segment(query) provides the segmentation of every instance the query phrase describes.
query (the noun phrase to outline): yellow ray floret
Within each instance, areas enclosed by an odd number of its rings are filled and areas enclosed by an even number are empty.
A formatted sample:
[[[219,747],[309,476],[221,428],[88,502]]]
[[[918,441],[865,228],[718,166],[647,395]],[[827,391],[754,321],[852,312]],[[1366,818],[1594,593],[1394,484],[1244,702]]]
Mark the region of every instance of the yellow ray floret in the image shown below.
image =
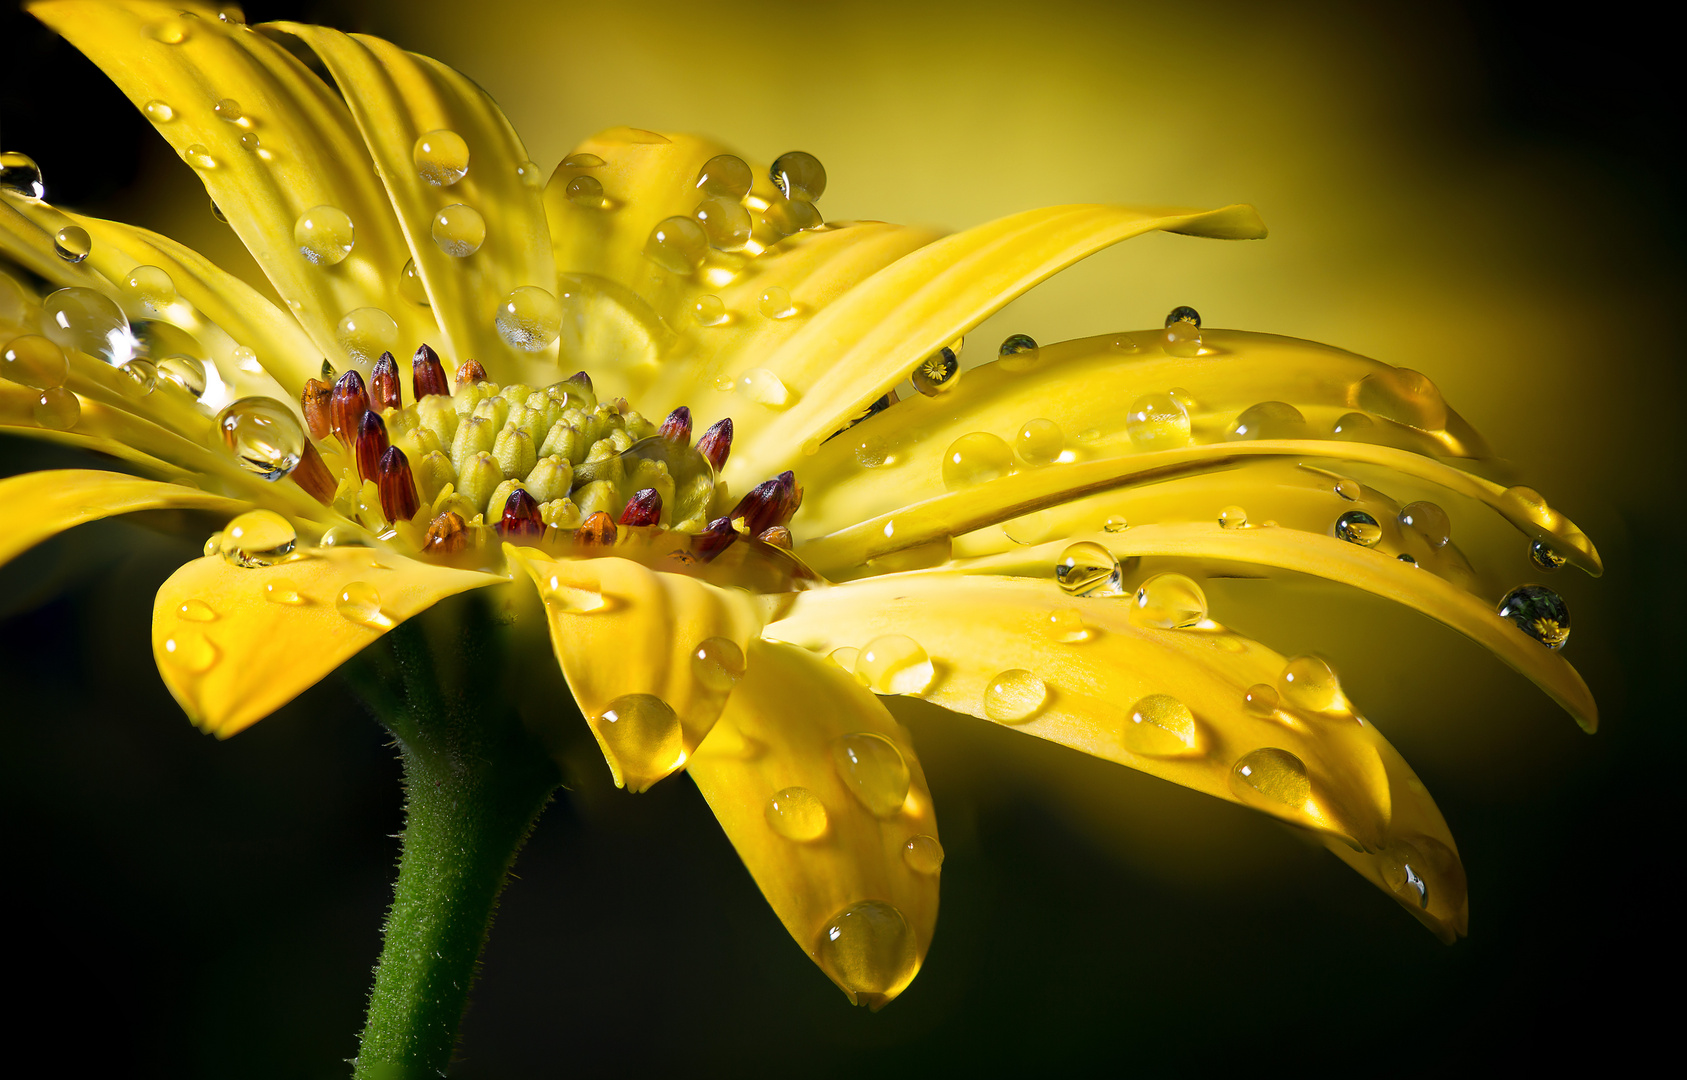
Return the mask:
[[[192,509],[231,514],[245,510],[245,503],[182,485],[93,470],[45,470],[0,480],[0,509],[8,526],[0,532],[0,566],[39,542],[82,523],[127,513],[159,509]]]

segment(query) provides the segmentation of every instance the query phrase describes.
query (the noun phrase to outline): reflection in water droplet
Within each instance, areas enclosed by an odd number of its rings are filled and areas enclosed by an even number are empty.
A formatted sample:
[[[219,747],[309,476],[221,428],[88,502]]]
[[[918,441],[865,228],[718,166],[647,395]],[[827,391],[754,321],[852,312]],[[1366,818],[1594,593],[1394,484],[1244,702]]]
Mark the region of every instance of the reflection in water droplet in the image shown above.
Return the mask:
[[[307,603],[307,599],[295,583],[286,578],[270,577],[263,584],[264,597],[267,601],[288,606],[298,606]]]
[[[1012,451],[1006,442],[998,436],[983,432],[972,432],[955,440],[945,453],[942,465],[943,482],[947,490],[953,491],[994,480],[1008,473],[1012,463]]]
[[[1171,310],[1162,324],[1166,327],[1171,327],[1175,324],[1181,322],[1189,323],[1198,328],[1201,326],[1201,316],[1197,310],[1189,306],[1178,306]]]
[[[201,631],[183,626],[166,639],[163,647],[166,660],[172,666],[189,674],[203,674],[215,665],[219,657],[219,650]]]
[[[1303,762],[1296,755],[1281,749],[1268,747],[1252,751],[1236,762],[1230,774],[1230,789],[1242,802],[1257,806],[1302,809],[1310,797],[1310,782]]]
[[[810,202],[817,201],[825,191],[827,180],[825,170],[821,163],[814,155],[801,151],[794,151],[783,154],[775,160],[769,170],[769,177],[784,196],[788,199]]]
[[[1220,526],[1225,529],[1237,529],[1247,526],[1247,516],[1245,510],[1238,506],[1230,506],[1220,511],[1217,521]]]
[[[1564,601],[1556,592],[1544,586],[1529,584],[1513,589],[1502,599],[1497,609],[1500,617],[1509,619],[1527,634],[1552,649],[1559,649],[1565,644],[1570,632],[1570,614]]]
[[[1038,418],[1028,422],[1018,431],[1017,450],[1022,460],[1034,466],[1046,465],[1057,461],[1065,448],[1065,437],[1059,426],[1051,420]]]
[[[933,397],[951,390],[959,383],[960,367],[956,351],[948,346],[924,359],[910,374],[910,381],[916,390],[924,396]]]
[[[1427,909],[1429,901],[1429,889],[1422,875],[1423,857],[1415,847],[1403,841],[1396,840],[1389,843],[1378,856],[1378,860],[1382,878],[1390,889],[1407,901],[1415,904],[1421,909]]]
[[[523,286],[511,291],[497,309],[495,324],[501,338],[513,347],[524,352],[542,352],[557,340],[561,330],[563,311],[561,302],[549,292],[536,286]]]
[[[620,696],[611,701],[599,718],[597,732],[620,770],[622,782],[633,791],[642,791],[683,764],[685,757],[682,728],[675,712],[664,700],[654,694],[639,693]]]
[[[41,302],[43,334],[64,349],[81,351],[119,367],[134,357],[135,341],[127,318],[115,302],[96,290],[83,287],[68,287],[51,292]]]
[[[480,249],[486,237],[486,221],[477,209],[463,204],[453,204],[442,209],[433,216],[431,234],[436,246],[447,254],[459,258],[472,255]]]
[[[195,398],[204,393],[207,385],[206,366],[196,357],[184,354],[175,354],[158,361],[155,374],[159,380]],[[132,361],[130,366],[141,361]]]
[[[57,255],[66,261],[74,264],[83,262],[91,252],[92,242],[88,232],[79,226],[71,225],[60,229],[55,235],[54,248]]]
[[[700,683],[708,689],[717,693],[728,693],[744,675],[746,668],[744,652],[736,643],[726,638],[715,636],[704,640],[692,651],[692,666],[694,674]]]
[[[195,598],[184,601],[178,608],[178,614],[182,619],[195,622],[209,622],[217,620],[217,613],[205,601]]]
[[[288,474],[298,465],[304,451],[305,439],[303,428],[291,410],[280,402],[268,397],[248,397],[232,402],[218,413],[214,424],[226,447],[242,467],[270,481],[278,480]]]
[[[1315,655],[1301,655],[1288,660],[1279,677],[1279,687],[1283,698],[1295,707],[1316,712],[1336,711],[1345,707],[1338,677],[1327,662]]]
[[[1208,612],[1208,605],[1203,591],[1197,583],[1185,575],[1173,571],[1155,575],[1142,582],[1135,595],[1135,617],[1138,624],[1164,629],[1179,629],[1191,627],[1206,619]]]
[[[845,787],[871,812],[878,817],[889,817],[902,809],[910,788],[910,771],[903,755],[896,745],[883,735],[870,732],[858,732],[842,736],[833,742],[832,753],[834,766]]]
[[[1075,609],[1061,608],[1053,611],[1048,615],[1046,629],[1049,634],[1054,640],[1065,643],[1075,643],[1088,640],[1091,635],[1089,628],[1085,625],[1080,614]]]
[[[1049,696],[1047,684],[1033,672],[1023,669],[1012,669],[997,674],[986,687],[983,699],[984,712],[988,718],[1001,723],[1018,724],[1031,720],[1045,707]]]
[[[875,693],[890,695],[920,695],[928,689],[936,673],[928,655],[916,640],[905,635],[890,634],[874,638],[862,647],[856,662],[856,672]]]
[[[1014,334],[1005,339],[999,347],[998,358],[1004,370],[1015,371],[1026,370],[1036,365],[1040,357],[1040,348],[1037,342],[1027,334]]]
[[[885,901],[869,900],[853,904],[831,918],[819,934],[816,955],[827,974],[848,990],[857,1004],[871,1004],[881,995],[897,991],[911,979],[915,971],[916,953],[914,935],[900,911]]]
[[[345,585],[336,602],[337,611],[349,621],[372,629],[387,630],[396,624],[382,611],[380,594],[371,584],[361,581],[355,581]]]
[[[1174,449],[1188,444],[1191,432],[1190,418],[1183,404],[1166,392],[1141,396],[1131,406],[1126,416],[1126,431],[1133,445],[1140,450]]]
[[[1378,520],[1363,510],[1351,510],[1342,514],[1337,520],[1334,526],[1334,535],[1347,542],[1366,547],[1373,547],[1381,540],[1382,530]]]
[[[1120,561],[1105,547],[1092,541],[1083,541],[1071,545],[1064,550],[1055,567],[1055,576],[1062,590],[1069,595],[1103,597],[1123,595]]]
[[[779,791],[768,800],[764,812],[768,825],[780,836],[800,843],[817,839],[825,833],[828,825],[828,815],[819,798],[806,788],[793,786]]]
[[[1127,749],[1136,754],[1151,756],[1166,756],[1184,753],[1193,748],[1196,731],[1195,719],[1189,707],[1177,698],[1167,694],[1153,694],[1140,699],[1133,707],[1123,727],[1122,739]]]
[[[297,218],[294,228],[294,240],[300,254],[312,264],[325,266],[338,264],[348,256],[355,246],[355,226],[349,215],[342,209],[329,205],[318,205],[306,211]]]
[[[600,167],[605,164],[604,159],[597,155],[583,152],[577,152],[568,156],[561,162],[562,166],[573,168],[589,168]]]
[[[1543,542],[1536,540],[1531,543],[1529,550],[1530,560],[1539,568],[1546,571],[1555,571],[1563,567],[1568,560]]]
[[[939,873],[945,856],[942,846],[936,838],[928,835],[921,834],[910,838],[904,846],[904,858],[911,869],[918,873],[930,875]]]
[[[235,517],[220,535],[219,551],[228,563],[246,568],[267,567],[287,559],[295,550],[297,535],[293,525],[278,513],[268,510],[254,510]]]
[[[466,141],[454,131],[442,129],[422,134],[413,145],[413,160],[418,176],[429,184],[439,187],[451,186],[461,180],[468,171],[470,153]]]
[[[1244,695],[1244,704],[1248,711],[1258,716],[1266,717],[1273,716],[1279,704],[1279,694],[1275,688],[1267,684],[1260,683],[1250,686]]]
[[[1416,501],[1408,504],[1398,512],[1397,521],[1402,527],[1416,532],[1432,548],[1438,549],[1444,547],[1450,540],[1451,523],[1447,513],[1435,503],[1426,501]]]

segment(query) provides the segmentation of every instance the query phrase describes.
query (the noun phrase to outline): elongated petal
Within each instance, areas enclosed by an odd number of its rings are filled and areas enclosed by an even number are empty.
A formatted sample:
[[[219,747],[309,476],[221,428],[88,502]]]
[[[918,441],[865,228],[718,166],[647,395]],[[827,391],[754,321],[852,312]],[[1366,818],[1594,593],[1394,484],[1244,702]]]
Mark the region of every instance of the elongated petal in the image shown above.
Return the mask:
[[[759,477],[797,466],[800,460],[905,377],[918,363],[1048,276],[1107,246],[1149,231],[1162,230],[1226,238],[1262,237],[1265,228],[1251,207],[1235,206],[1207,212],[1080,205],[1048,208],[1013,215],[934,242],[897,261],[820,312],[770,356],[764,366],[777,373],[792,395],[784,410],[750,430],[746,446],[728,465],[727,478],[735,490],[746,490]]]
[[[749,673],[730,697],[725,715],[692,760],[689,771],[765,896],[794,939],[856,1003],[880,1007],[901,992],[916,974],[930,943],[937,915],[938,877],[932,855],[940,862],[934,811],[922,770],[904,731],[869,691],[835,664],[788,645],[759,641],[751,645]],[[844,780],[840,739],[865,732],[891,742],[907,766],[906,799],[876,815],[858,794],[858,780]],[[883,916],[878,949],[863,949],[858,930],[838,916],[865,901],[894,907],[910,940],[906,952],[893,947],[898,919]],[[867,777],[869,796],[878,795],[883,777]],[[911,860],[907,845],[919,835],[916,850]]]
[[[0,533],[0,566],[39,542],[67,529],[86,522],[137,511],[160,509],[197,509],[236,514],[247,508],[245,503],[178,484],[160,482],[112,472],[89,470],[46,470],[0,480],[0,511],[7,525]]]
[[[1282,707],[1263,716],[1249,711],[1245,696],[1256,683],[1275,688],[1286,663],[1281,654],[1208,621],[1186,630],[1160,629],[1132,622],[1125,600],[1067,597],[1053,581],[912,572],[871,579],[799,595],[787,617],[768,626],[764,635],[824,652],[846,646],[863,649],[883,634],[902,634],[923,646],[936,670],[923,698],[956,711],[984,717],[1224,799],[1254,806],[1333,841],[1374,853],[1400,842],[1456,851],[1438,810],[1374,727],[1357,716],[1337,691],[1331,712],[1312,711],[1284,693]],[[1451,887],[1451,869],[1443,880],[1430,882],[1430,906],[1414,911],[1445,935],[1461,925],[1464,893]]]
[[[393,205],[444,336],[435,348],[454,361],[478,358],[496,381],[554,381],[555,344],[534,342],[534,351],[520,351],[503,340],[495,326],[496,309],[517,288],[536,287],[554,295],[556,278],[537,170],[504,115],[479,87],[448,67],[375,38],[295,23],[277,23],[275,27],[302,39],[323,61],[344,94]],[[415,154],[418,138],[442,131],[458,135],[468,147],[467,173],[448,185],[436,185],[420,176]],[[484,220],[485,236],[475,253],[460,258],[447,253],[433,238],[434,217],[447,206],[466,205]]]
[[[506,553],[532,576],[544,604],[556,655],[581,711],[597,736],[617,785],[640,791],[682,766],[716,722],[733,681],[743,674],[745,650],[767,619],[763,604],[747,591],[717,587],[690,577],[658,572],[628,559],[551,560],[529,549],[506,545]]]
[[[419,342],[438,333],[433,318],[423,309],[400,303],[395,285],[410,252],[344,101],[279,45],[249,27],[202,18],[183,19],[175,5],[139,0],[48,0],[29,9],[93,60],[138,107],[156,99],[170,106],[170,120],[149,117],[174,150],[189,160],[214,200],[323,354],[342,362],[349,356],[337,333],[341,318],[366,306],[382,309],[396,322],[398,342]],[[294,227],[306,211],[326,204],[348,214],[356,232],[352,252],[336,264],[316,266],[301,254]],[[231,123],[214,111],[221,100],[237,103],[242,119]],[[256,137],[258,150],[242,144],[247,136]],[[166,40],[186,30],[175,44]]]
[[[152,629],[153,652],[166,685],[195,725],[221,738],[235,734],[281,707],[396,625],[449,596],[506,580],[494,575],[445,567],[361,548],[319,548],[291,561],[257,569],[237,566],[216,555],[185,563],[161,586],[155,601]]]

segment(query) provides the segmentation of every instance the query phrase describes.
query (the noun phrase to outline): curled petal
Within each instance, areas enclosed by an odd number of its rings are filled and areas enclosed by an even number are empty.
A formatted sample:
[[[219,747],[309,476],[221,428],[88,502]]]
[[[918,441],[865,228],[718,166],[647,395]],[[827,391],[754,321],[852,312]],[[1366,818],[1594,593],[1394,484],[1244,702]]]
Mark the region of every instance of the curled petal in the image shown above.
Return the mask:
[[[5,507],[6,528],[0,530],[0,566],[45,539],[81,523],[132,512],[157,509],[196,509],[236,514],[246,509],[249,504],[182,485],[149,480],[122,474],[90,470],[44,470],[0,480],[0,506]]]

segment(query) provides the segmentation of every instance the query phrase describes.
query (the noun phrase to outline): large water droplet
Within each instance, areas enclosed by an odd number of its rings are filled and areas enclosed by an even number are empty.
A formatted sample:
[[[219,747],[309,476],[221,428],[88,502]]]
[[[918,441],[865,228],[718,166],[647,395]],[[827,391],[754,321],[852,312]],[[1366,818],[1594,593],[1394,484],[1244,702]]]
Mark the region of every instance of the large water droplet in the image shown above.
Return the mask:
[[[944,850],[938,840],[930,835],[920,834],[909,839],[904,846],[904,858],[909,867],[918,873],[932,875],[940,872],[945,856]]]
[[[1202,344],[1202,332],[1198,323],[1185,320],[1170,321],[1160,335],[1160,342],[1164,350],[1168,355],[1181,358],[1190,358],[1199,356]]]
[[[1304,763],[1295,755],[1285,750],[1268,747],[1252,751],[1236,762],[1230,773],[1230,789],[1244,803],[1265,808],[1286,807],[1301,810],[1310,798],[1311,787]]]
[[[1560,649],[1565,643],[1570,633],[1571,623],[1567,605],[1556,592],[1544,586],[1529,584],[1514,588],[1502,599],[1497,609],[1500,616],[1511,620],[1524,632],[1552,649]]]
[[[1315,712],[1337,711],[1343,708],[1343,697],[1338,677],[1327,662],[1315,655],[1301,655],[1288,660],[1279,677],[1279,687],[1282,697],[1295,707]]]
[[[1447,513],[1434,502],[1419,501],[1408,504],[1399,511],[1397,518],[1400,525],[1419,534],[1430,547],[1437,549],[1444,547],[1450,540],[1451,523]]]
[[[349,215],[342,209],[329,205],[319,205],[306,211],[295,221],[294,240],[301,255],[315,265],[334,265],[344,260],[355,247],[355,226]]]
[[[797,842],[807,842],[820,838],[829,826],[827,813],[819,798],[806,788],[794,786],[779,791],[768,800],[764,812],[768,824],[778,835]]]
[[[691,663],[694,675],[703,686],[711,691],[724,694],[730,691],[743,676],[746,670],[746,660],[742,649],[730,639],[716,636],[705,639],[693,650]]]
[[[881,996],[898,990],[912,978],[917,960],[914,935],[898,908],[884,901],[870,900],[853,904],[831,918],[820,933],[815,952],[821,965],[834,980],[847,989],[858,1005],[879,1001]]]
[[[44,389],[38,396],[32,407],[32,417],[39,426],[52,430],[69,430],[79,421],[81,412],[80,399],[72,392],[62,387]]]
[[[814,155],[801,151],[793,151],[781,155],[773,163],[769,171],[769,177],[784,196],[788,199],[810,202],[817,201],[825,190],[827,179],[824,167]]]
[[[35,389],[46,390],[62,386],[68,377],[69,367],[68,358],[58,344],[45,336],[29,334],[13,338],[0,353],[0,377]]]
[[[395,625],[394,621],[382,611],[380,594],[372,584],[362,581],[352,581],[344,587],[336,601],[336,610],[350,622],[369,628],[384,631]]]
[[[1193,747],[1196,735],[1195,717],[1188,706],[1174,696],[1163,694],[1151,694],[1137,701],[1126,719],[1122,733],[1122,740],[1130,753],[1148,756],[1168,756],[1185,753]]]
[[[748,195],[753,183],[753,174],[749,165],[742,159],[733,155],[717,155],[706,162],[699,171],[695,184],[698,191],[705,196],[723,197],[739,201]]]
[[[174,284],[167,271],[155,266],[143,265],[135,267],[121,283],[124,292],[135,304],[153,313],[161,312],[173,304],[177,296]]]
[[[1180,573],[1167,572],[1155,575],[1142,582],[1135,595],[1135,617],[1138,624],[1163,629],[1180,629],[1194,626],[1206,619],[1209,607],[1203,591],[1194,580]]]
[[[675,274],[684,276],[692,274],[702,262],[708,250],[708,238],[701,224],[689,216],[672,216],[661,221],[652,229],[644,248],[644,254],[663,269]]]
[[[1350,510],[1339,516],[1334,526],[1334,535],[1344,541],[1366,547],[1373,547],[1382,539],[1382,529],[1379,522],[1370,514],[1361,510]]]
[[[709,243],[715,249],[728,252],[742,251],[751,241],[753,225],[749,212],[735,197],[727,196],[707,197],[694,208],[693,215],[702,226]]]
[[[633,791],[642,791],[683,764],[685,756],[682,727],[674,710],[661,698],[652,694],[639,693],[620,696],[611,701],[600,717],[598,732],[619,768],[624,784]]]
[[[215,423],[225,445],[242,467],[272,482],[288,475],[299,462],[304,451],[305,438],[302,426],[289,407],[274,399],[265,397],[248,397],[232,402],[218,413]]]
[[[42,200],[45,196],[45,190],[40,169],[34,160],[23,153],[9,151],[0,153],[0,190],[30,200]]]
[[[1259,402],[1243,411],[1228,430],[1228,438],[1235,440],[1287,439],[1304,438],[1307,432],[1303,414],[1293,406],[1281,401]]]
[[[286,560],[295,551],[297,534],[292,524],[278,513],[268,510],[254,510],[236,517],[219,536],[219,552],[229,563],[245,568],[267,567]]]
[[[1065,437],[1059,426],[1051,420],[1038,418],[1028,422],[1019,430],[1016,448],[1021,459],[1034,466],[1040,466],[1057,462],[1065,448]]]
[[[159,361],[156,366],[156,377],[168,385],[173,386],[192,397],[197,398],[206,391],[207,375],[204,363],[196,357],[184,354],[173,354]],[[133,361],[125,367],[132,367],[141,361]]]
[[[929,687],[934,677],[935,671],[929,656],[919,643],[906,635],[890,634],[871,639],[861,650],[857,659],[856,672],[875,693],[891,695],[920,695]]]
[[[1055,567],[1055,576],[1062,590],[1069,595],[1103,597],[1123,595],[1120,561],[1105,547],[1092,541],[1083,541],[1071,545],[1064,550]]]
[[[467,257],[478,251],[484,242],[486,235],[486,221],[477,209],[463,204],[453,204],[442,209],[433,216],[431,234],[436,246],[452,257]]]
[[[91,252],[92,242],[86,230],[79,226],[71,225],[60,229],[55,235],[54,248],[57,255],[66,261],[75,264],[84,262]]]
[[[1156,393],[1140,397],[1131,406],[1126,415],[1126,431],[1133,445],[1140,450],[1173,449],[1187,445],[1190,440],[1191,428],[1190,418],[1185,406],[1169,393]]]
[[[512,291],[498,308],[495,321],[500,337],[514,348],[527,352],[539,352],[545,350],[560,334],[563,311],[561,302],[549,292],[536,286],[522,286]]]
[[[763,291],[758,301],[758,308],[762,315],[770,319],[781,320],[792,318],[799,313],[799,309],[793,300],[788,290],[783,287],[774,285]]]
[[[102,359],[113,366],[120,366],[134,357],[135,341],[127,318],[115,302],[93,289],[82,287],[70,287],[53,291],[42,302],[42,321],[45,335],[64,349],[74,349]]]
[[[337,339],[349,358],[355,363],[372,364],[385,352],[395,351],[398,345],[399,328],[396,320],[382,309],[374,307],[363,307],[351,311],[340,320],[337,327]]]
[[[900,811],[908,795],[910,784],[910,770],[900,750],[885,736],[870,732],[859,732],[839,737],[832,745],[833,764],[845,787],[875,816],[888,817]]]
[[[1049,696],[1047,684],[1033,672],[1025,669],[1011,669],[997,674],[989,683],[984,691],[983,706],[987,717],[999,723],[1018,724],[1031,720],[1045,707]]]
[[[947,490],[954,491],[990,481],[1006,475],[1012,465],[1012,450],[1005,440],[993,434],[982,432],[973,432],[956,439],[945,452],[942,465],[942,478]]]
[[[421,135],[413,145],[413,161],[418,175],[426,182],[438,187],[447,187],[460,181],[468,171],[470,153],[466,141],[453,130],[439,129]]]

